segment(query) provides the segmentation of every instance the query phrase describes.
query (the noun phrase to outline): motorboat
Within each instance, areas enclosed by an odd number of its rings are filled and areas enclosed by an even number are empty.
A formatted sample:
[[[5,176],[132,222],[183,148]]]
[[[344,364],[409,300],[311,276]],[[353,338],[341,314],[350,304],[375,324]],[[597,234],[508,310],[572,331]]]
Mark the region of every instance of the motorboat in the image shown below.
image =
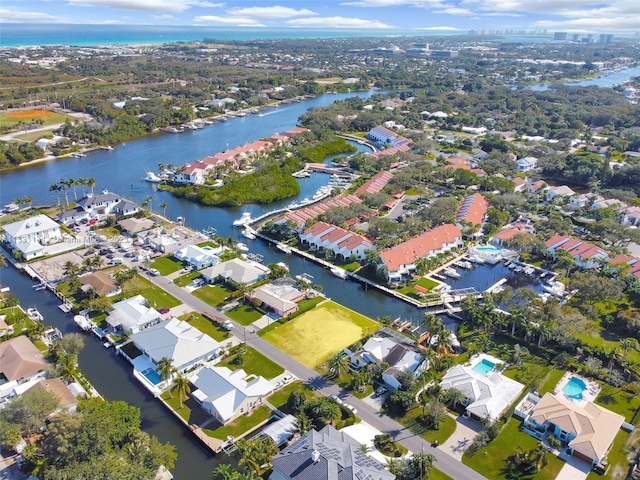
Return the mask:
[[[330,269],[331,273],[337,277],[342,279],[346,279],[347,278],[347,274],[346,270],[343,269],[338,267],[334,267]]]
[[[153,183],[160,183],[163,179],[157,175],[153,172],[149,170],[143,180]]]
[[[290,247],[284,243],[277,243],[276,246],[276,248],[286,254],[291,254],[292,252],[292,251],[291,247]]]
[[[236,245],[239,250],[245,252],[249,250],[249,248],[246,244],[239,242]]]
[[[559,297],[564,295],[566,287],[562,282],[558,281],[553,281],[546,285],[543,285],[543,289],[547,292],[555,296],[559,296]]]
[[[89,331],[93,327],[93,323],[84,316],[82,315],[75,315],[74,317],[74,321],[78,326],[78,327],[84,331]]]
[[[14,203],[11,203],[4,206],[4,212],[8,214],[13,213],[14,213],[20,210],[20,206]]]
[[[305,273],[299,275],[298,276],[297,274],[295,278],[300,281],[310,285],[311,284],[313,283],[314,278],[312,275]]]
[[[450,267],[445,267],[442,271],[443,274],[448,277],[457,279],[461,276],[454,268]]]
[[[468,269],[467,270],[474,268],[473,267],[470,261],[461,261],[457,263],[458,266],[464,269]]]
[[[525,268],[524,266],[523,272],[528,275],[532,275],[535,273],[535,269],[534,268],[530,266],[526,266]]]
[[[39,284],[33,285],[34,290],[37,291],[42,291],[46,289],[47,287],[46,282],[45,284],[44,282]]]
[[[30,308],[29,307],[26,311],[28,317],[32,320],[41,322],[43,321],[43,317],[41,313],[34,307]]]
[[[473,255],[469,257],[469,261],[470,261],[477,264],[484,264],[485,262],[484,258],[478,255]]]
[[[248,225],[252,221],[250,212],[243,212],[242,216],[238,219],[234,221],[233,222],[233,226],[244,226]]]
[[[241,232],[244,237],[250,239],[254,239],[256,238],[255,231],[249,227],[246,227],[246,228],[241,231],[243,232]]]

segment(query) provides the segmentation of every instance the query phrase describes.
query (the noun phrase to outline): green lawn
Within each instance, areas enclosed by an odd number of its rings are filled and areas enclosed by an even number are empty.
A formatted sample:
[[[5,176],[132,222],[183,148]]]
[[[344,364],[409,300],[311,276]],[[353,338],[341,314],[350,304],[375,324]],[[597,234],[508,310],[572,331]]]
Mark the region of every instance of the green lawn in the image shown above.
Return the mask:
[[[191,283],[193,279],[200,277],[200,272],[198,271],[193,271],[181,276],[180,276],[174,280],[174,284],[175,284],[180,287],[184,287]]]
[[[369,334],[373,333],[379,326],[377,322],[356,312],[334,302],[328,301],[317,306],[283,325],[277,327],[265,334],[263,338],[311,368],[315,368],[335,354]]]
[[[181,409],[180,403],[174,388],[171,395],[169,391],[162,393],[161,398],[190,425],[200,425],[210,418],[201,408],[197,402],[189,396],[186,401],[183,401],[183,405]]]
[[[432,468],[429,475],[429,480],[455,480],[453,479],[436,468]]]
[[[225,312],[227,316],[244,326],[250,325],[263,316],[263,314],[251,306],[249,305],[240,305]]]
[[[231,292],[228,288],[223,285],[205,285],[199,288],[198,288],[192,292],[192,296],[193,295],[211,306],[216,307],[224,303],[224,300],[228,298]]]
[[[158,258],[148,264],[149,268],[154,268],[158,270],[162,276],[168,275],[177,271],[184,267],[183,263],[172,256],[165,256]]]
[[[271,415],[271,410],[265,406],[261,406],[255,410],[249,415],[242,415],[226,425],[220,426],[217,428],[211,429],[207,428],[203,429],[204,433],[209,436],[217,439],[226,440],[228,436],[238,437],[251,430],[268,419]]]
[[[631,393],[626,392],[618,388],[603,384],[602,389],[595,402],[600,405],[624,416],[626,422],[632,422],[635,414],[640,408],[640,397]]]
[[[547,375],[540,387],[538,388],[538,392],[543,395],[546,393],[552,393],[555,387],[566,372],[562,370],[552,369]]]
[[[630,437],[630,433],[620,430],[617,434],[607,456],[607,460],[609,464],[609,468],[604,476],[592,471],[588,476],[586,480],[596,480],[604,478],[618,480],[625,480],[630,467],[629,468],[628,450],[625,446]]]
[[[236,358],[236,354],[231,355],[218,363],[217,366],[225,366],[232,370],[236,370],[241,368],[248,374],[260,375],[268,379],[272,379],[285,372],[283,368],[254,349],[252,347],[245,345],[246,352],[243,356],[244,361],[242,365],[238,365],[232,362]]]
[[[413,432],[419,435],[428,442],[432,443],[437,440],[441,444],[445,442],[455,431],[456,427],[456,420],[447,415],[438,430],[427,429],[418,419],[422,414],[422,407],[417,407],[410,410],[404,417],[396,418],[398,422],[407,427]]]
[[[288,384],[275,392],[270,396],[267,399],[271,405],[287,413],[294,413],[287,410],[287,403],[292,392],[297,390],[302,391],[306,395],[308,399],[314,397],[314,392],[308,388],[300,381],[296,381]]]
[[[180,320],[187,321],[188,323],[202,332],[208,335],[218,342],[223,342],[231,336],[231,333],[205,318],[201,314],[196,312],[192,312],[183,315],[179,317]]]
[[[565,463],[553,455],[548,454],[548,464],[533,476],[513,476],[507,469],[509,456],[515,451],[518,446],[527,451],[538,447],[538,440],[531,436],[518,430],[520,422],[512,418],[508,422],[499,435],[486,447],[479,449],[472,457],[465,453],[462,462],[491,480],[524,478],[532,480],[552,480],[556,477]]]

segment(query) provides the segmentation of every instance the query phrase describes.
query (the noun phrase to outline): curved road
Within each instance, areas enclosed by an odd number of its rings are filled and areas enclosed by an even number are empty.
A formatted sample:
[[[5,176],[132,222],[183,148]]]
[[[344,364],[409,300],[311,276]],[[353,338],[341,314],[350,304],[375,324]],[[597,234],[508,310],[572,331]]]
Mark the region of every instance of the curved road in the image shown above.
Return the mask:
[[[220,316],[233,322],[235,332],[244,332],[246,336],[246,343],[281,366],[314,389],[325,395],[335,394],[357,408],[358,416],[365,422],[384,433],[388,433],[397,441],[412,452],[424,452],[434,455],[436,462],[435,467],[456,480],[486,480],[486,478],[465,465],[442,450],[433,447],[408,428],[402,425],[380,412],[376,411],[368,404],[353,396],[319,374],[286,354],[241,325],[228,318],[224,313],[217,310],[164,277],[149,277],[151,281],[196,311],[201,312],[214,311]]]

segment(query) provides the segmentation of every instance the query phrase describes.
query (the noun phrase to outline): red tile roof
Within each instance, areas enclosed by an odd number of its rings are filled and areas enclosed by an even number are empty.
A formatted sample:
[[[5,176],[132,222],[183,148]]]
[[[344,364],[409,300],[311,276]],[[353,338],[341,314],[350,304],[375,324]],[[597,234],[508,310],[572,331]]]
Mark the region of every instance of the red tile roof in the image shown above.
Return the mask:
[[[456,221],[465,221],[475,225],[481,225],[489,207],[489,203],[483,195],[476,193],[466,197],[460,205],[456,213]]]
[[[382,171],[375,175],[361,186],[354,192],[354,195],[359,196],[366,193],[371,194],[380,192],[388,183],[393,177],[393,174],[387,171]]]
[[[341,197],[316,204],[302,209],[287,213],[273,220],[276,222],[290,220],[302,227],[308,219],[315,218],[330,208],[340,206],[347,206],[353,203],[359,203],[363,202],[356,196],[352,195],[348,195],[344,197]]]
[[[583,259],[591,258],[597,255],[608,255],[609,252],[593,244],[578,239],[574,239],[570,237],[556,234],[544,243],[549,248],[553,248],[567,251],[572,257],[579,257]]]

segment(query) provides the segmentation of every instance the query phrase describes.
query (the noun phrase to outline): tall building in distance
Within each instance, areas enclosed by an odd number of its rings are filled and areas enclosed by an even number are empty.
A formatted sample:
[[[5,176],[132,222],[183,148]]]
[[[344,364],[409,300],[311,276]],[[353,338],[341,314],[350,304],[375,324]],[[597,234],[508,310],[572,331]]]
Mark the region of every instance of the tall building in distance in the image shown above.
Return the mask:
[[[613,43],[614,34],[600,34],[598,43],[603,44],[609,44]]]
[[[555,32],[554,35],[554,41],[566,41],[567,39],[567,32]]]

